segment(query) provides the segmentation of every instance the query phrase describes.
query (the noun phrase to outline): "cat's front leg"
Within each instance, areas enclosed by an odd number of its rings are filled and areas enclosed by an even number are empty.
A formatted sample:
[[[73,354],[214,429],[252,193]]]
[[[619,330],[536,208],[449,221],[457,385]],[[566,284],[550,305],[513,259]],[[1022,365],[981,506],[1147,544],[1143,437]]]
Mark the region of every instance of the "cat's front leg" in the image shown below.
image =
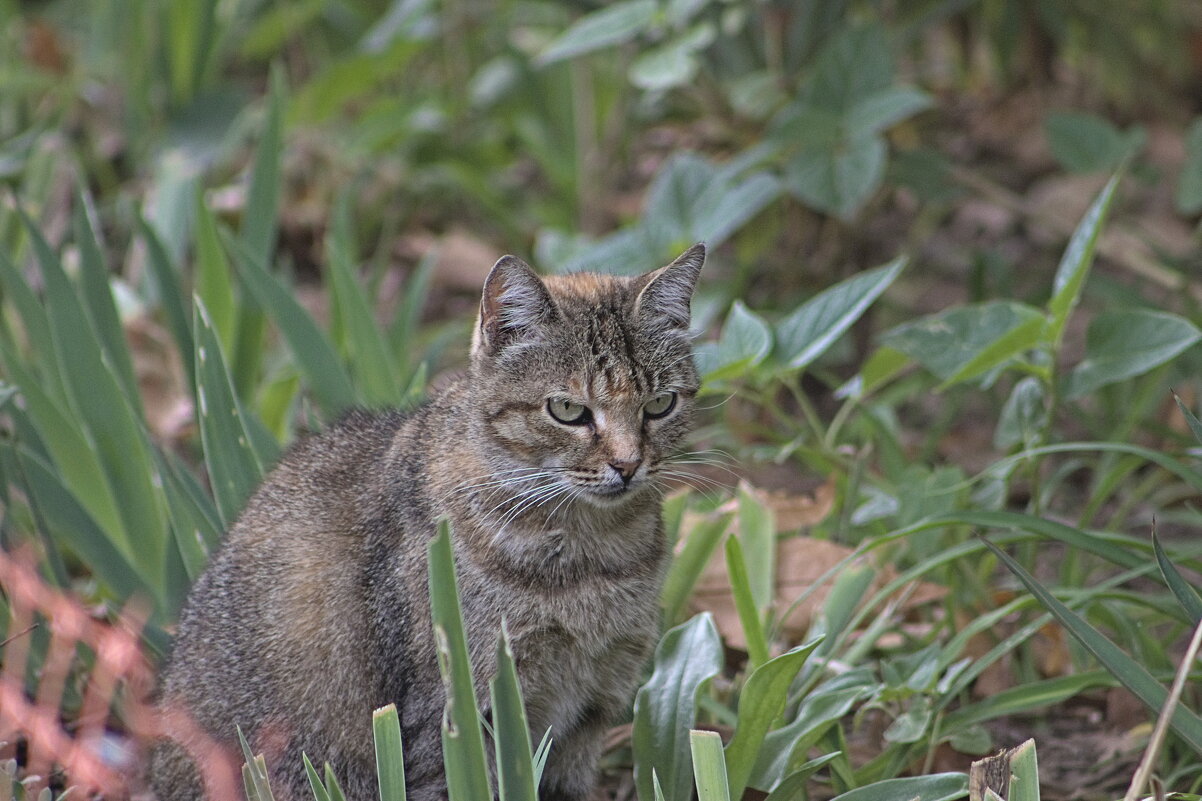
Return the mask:
[[[604,736],[608,727],[601,719],[584,724],[563,737],[554,738],[539,788],[539,801],[588,801],[592,796],[597,784],[597,766],[601,753]]]

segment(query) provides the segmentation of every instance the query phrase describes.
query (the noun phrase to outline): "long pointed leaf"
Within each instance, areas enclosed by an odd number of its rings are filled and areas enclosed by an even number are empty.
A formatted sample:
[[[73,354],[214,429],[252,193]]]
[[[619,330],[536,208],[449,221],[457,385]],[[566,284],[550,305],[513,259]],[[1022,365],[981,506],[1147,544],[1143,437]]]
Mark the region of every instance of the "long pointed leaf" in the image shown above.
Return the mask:
[[[168,325],[182,358],[184,368],[195,398],[195,348],[190,323],[190,316],[186,303],[186,296],[180,282],[177,265],[173,265],[168,251],[155,231],[143,218],[139,217],[138,226],[149,256],[148,260],[158,291],[159,297]]]
[[[55,351],[74,412],[83,423],[96,447],[104,472],[110,483],[124,527],[124,547],[143,575],[151,577],[156,586],[161,586],[164,546],[167,521],[160,494],[155,489],[158,482],[148,450],[143,426],[98,342],[98,335],[61,263],[30,219],[19,209],[26,224],[46,285],[46,304]]]
[[[776,335],[777,347],[781,360],[794,369],[806,367],[823,353],[851,326],[900,274],[907,262],[906,257],[899,257],[883,266],[857,275],[823,291],[805,303],[778,324]]]
[[[354,405],[357,400],[353,386],[330,341],[309,314],[255,256],[252,251],[233,241],[237,263],[245,285],[260,306],[271,315],[287,343],[297,364],[307,377],[312,392],[326,412],[335,414]]]
[[[1111,178],[1086,213],[1075,230],[1066,248],[1054,278],[1051,298],[1047,307],[1052,316],[1048,337],[1054,345],[1059,342],[1069,315],[1079,299],[1081,291],[1092,263],[1095,246],[1122,176],[1121,172]]]
[[[502,801],[538,801],[533,772],[533,759],[529,731],[517,674],[507,632],[503,623],[497,646],[497,673],[490,683],[492,703],[492,717],[496,764],[498,798]]]
[[[239,240],[258,264],[271,265],[274,256],[278,226],[278,209],[281,192],[281,161],[283,149],[283,124],[286,88],[282,71],[273,69],[265,126],[257,148],[249,184]],[[246,399],[255,386],[260,368],[265,317],[256,297],[244,297],[237,325],[237,341],[232,355],[232,372],[240,399]]]
[[[439,665],[446,692],[446,705],[442,728],[443,751],[448,783],[449,801],[475,801],[492,797],[475,688],[459,598],[449,522],[443,517],[439,522],[438,533],[428,546],[431,612],[438,649]]]
[[[85,199],[81,194],[77,199],[74,220],[74,236],[80,255],[80,275],[83,299],[100,338],[100,343],[137,415],[143,417],[141,399],[129,349],[113,297],[108,275],[98,241],[88,213]]]
[[[1202,621],[1202,600],[1197,591],[1188,583],[1169,559],[1161,546],[1158,536],[1153,532],[1152,539],[1156,558],[1162,574],[1172,593],[1195,625]]]
[[[230,526],[264,474],[264,466],[258,459],[243,421],[244,413],[234,391],[221,347],[202,302],[197,297],[195,305],[197,413],[206,466],[224,528]]]
[[[784,709],[790,685],[820,641],[816,639],[764,663],[752,673],[739,696],[738,720],[734,736],[726,748],[726,759],[731,799],[741,799],[757,762],[757,758],[765,737],[777,717]]]

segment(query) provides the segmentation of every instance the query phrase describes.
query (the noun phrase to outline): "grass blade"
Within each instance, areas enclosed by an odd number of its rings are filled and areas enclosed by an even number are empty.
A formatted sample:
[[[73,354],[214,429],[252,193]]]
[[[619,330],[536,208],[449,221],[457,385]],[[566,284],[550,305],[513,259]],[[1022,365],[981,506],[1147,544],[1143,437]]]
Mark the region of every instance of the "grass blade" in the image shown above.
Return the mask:
[[[723,753],[721,737],[717,732],[693,730],[690,733],[690,746],[698,801],[730,801],[732,796],[728,791],[728,777]]]
[[[405,801],[406,797],[402,738],[398,713],[394,704],[390,704],[373,712],[373,729],[380,801]],[[311,784],[316,774],[313,771],[310,775]],[[307,764],[307,770],[313,770]]]
[[[1155,555],[1162,574],[1172,593],[1195,625],[1202,621],[1202,599],[1194,588],[1188,584],[1184,578],[1168,558],[1161,545],[1157,534],[1153,531],[1152,538]]]
[[[1007,553],[987,541],[986,545],[1029,590],[1049,612],[1127,688],[1155,713],[1160,712],[1168,692],[1145,668],[1125,653],[1078,615],[1057,599]],[[1202,754],[1202,718],[1183,706],[1179,706],[1172,715],[1171,726],[1196,750]]]
[[[448,787],[449,801],[473,801],[492,797],[478,707],[459,598],[449,522],[443,517],[439,522],[438,533],[429,544],[429,577],[431,610],[446,698],[442,729],[443,750]]]

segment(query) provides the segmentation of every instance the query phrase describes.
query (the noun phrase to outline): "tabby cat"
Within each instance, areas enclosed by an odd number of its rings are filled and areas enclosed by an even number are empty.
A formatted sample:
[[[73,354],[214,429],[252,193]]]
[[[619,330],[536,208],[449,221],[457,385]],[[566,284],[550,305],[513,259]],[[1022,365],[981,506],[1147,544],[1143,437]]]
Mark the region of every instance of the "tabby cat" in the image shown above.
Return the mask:
[[[549,727],[553,743],[540,787],[541,799],[585,800],[595,787],[603,734],[626,710],[657,633],[657,601],[666,559],[657,478],[687,432],[699,383],[689,340],[690,300],[706,253],[699,243],[666,267],[633,279],[583,273],[542,279],[517,257],[500,258],[486,278],[467,373],[410,414],[351,412],[325,432],[297,442],[259,488],[189,596],[161,690],[164,705],[186,711],[204,736],[232,747],[239,725],[256,751],[264,749],[277,800],[311,799],[300,756],[333,765],[350,801],[376,797],[371,710],[391,702],[400,710],[409,797],[415,801],[446,798],[440,729],[445,699],[430,621],[426,552],[440,515],[450,518],[469,646],[484,712],[499,625],[506,620],[535,743]],[[155,749],[150,779],[161,801],[205,798],[202,781],[187,754],[195,745],[195,730]]]

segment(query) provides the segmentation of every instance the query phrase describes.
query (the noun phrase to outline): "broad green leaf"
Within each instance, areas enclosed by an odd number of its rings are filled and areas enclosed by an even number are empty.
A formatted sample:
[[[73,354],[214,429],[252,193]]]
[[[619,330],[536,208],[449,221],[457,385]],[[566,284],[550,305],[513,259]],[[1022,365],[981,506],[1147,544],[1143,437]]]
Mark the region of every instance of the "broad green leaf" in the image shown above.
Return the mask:
[[[1152,537],[1155,555],[1162,574],[1173,595],[1195,625],[1202,623],[1202,599],[1197,592],[1184,578],[1163,550],[1157,535],[1154,530]]]
[[[708,46],[715,38],[715,30],[712,23],[704,22],[694,26],[691,30],[641,54],[630,66],[628,76],[633,85],[647,91],[662,91],[686,84],[693,79],[700,65],[698,52]]]
[[[1043,315],[1039,310],[1012,301],[992,301],[984,303],[951,308],[899,326],[885,333],[881,338],[882,344],[905,353],[940,378],[947,381],[976,359],[980,354],[1016,329],[1042,325]]]
[[[721,737],[717,732],[696,730],[691,730],[689,736],[691,754],[698,801],[730,801],[741,797],[737,795],[733,796],[727,792],[728,780],[723,754]]]
[[[246,286],[259,305],[271,315],[288,345],[295,361],[307,377],[310,389],[326,412],[332,415],[356,404],[357,399],[352,383],[328,338],[309,314],[279,280],[268,272],[265,265],[256,259],[250,251],[238,243],[232,243],[236,249],[236,262]]]
[[[928,94],[910,87],[893,86],[880,90],[856,102],[848,111],[845,118],[846,129],[854,135],[881,133],[901,121],[931,106],[933,102]]]
[[[993,438],[994,445],[1001,450],[1007,450],[1018,445],[1029,446],[1037,444],[1047,423],[1048,413],[1043,385],[1034,377],[1028,375],[1016,383],[1003,407]]]
[[[264,467],[252,446],[245,422],[245,413],[235,393],[220,344],[201,300],[195,298],[195,309],[197,412],[206,468],[224,528],[231,525],[264,474]]]
[[[1048,310],[1052,316],[1048,339],[1055,347],[1059,344],[1068,316],[1076,304],[1092,263],[1095,246],[1121,178],[1121,172],[1113,176],[1090,207],[1072,235],[1061,260],[1054,278],[1052,292],[1048,305]]]
[[[658,3],[654,0],[627,0],[602,7],[576,20],[539,55],[535,61],[537,65],[542,66],[614,45],[630,41],[649,29],[659,14]]]
[[[1118,168],[1126,158],[1143,147],[1145,136],[1143,129],[1136,128],[1124,133],[1109,122],[1095,115],[1078,112],[1053,112],[1045,118],[1044,127],[1052,153],[1059,163],[1070,172],[1081,173],[1112,171]]]
[[[699,368],[707,381],[712,382],[736,377],[758,364],[770,353],[772,346],[772,331],[768,324],[758,315],[748,309],[740,300],[735,300],[724,324],[717,346],[709,351],[698,350]]]
[[[1027,588],[1049,612],[1129,690],[1134,694],[1155,714],[1160,714],[1168,694],[1164,687],[1138,662],[1125,653],[1078,614],[1062,603],[1016,561],[1001,549],[986,541],[986,545]],[[1181,704],[1177,704],[1169,723],[1177,733],[1202,755],[1202,718]]]
[[[729,513],[706,518],[687,533],[684,547],[678,550],[668,570],[661,593],[660,606],[664,610],[663,619],[665,624],[673,626],[681,615],[697,581],[708,562],[717,544],[727,529],[731,518]]]
[[[899,257],[884,266],[862,273],[828,288],[801,305],[777,325],[776,332],[777,352],[781,361],[794,369],[806,367],[821,355],[852,325],[898,276],[907,263],[906,257]]]
[[[1011,360],[1036,347],[1044,341],[1047,328],[1046,320],[1042,316],[1025,319],[984,347],[940,384],[936,391],[942,391],[957,383],[969,381],[989,372]]]
[[[1109,384],[1142,374],[1172,359],[1202,338],[1202,332],[1187,319],[1169,313],[1139,309],[1100,313],[1092,320],[1087,332],[1085,358],[1070,371],[1065,380],[1065,394],[1069,399],[1080,397]]]
[[[789,687],[820,640],[811,641],[760,665],[749,677],[739,696],[738,717],[735,733],[725,751],[731,798],[741,799],[755,768],[765,737],[776,719],[783,711],[787,700]]]
[[[398,713],[394,703],[376,710],[373,714],[373,733],[380,801],[405,801],[406,797],[404,763],[403,758],[402,737]],[[311,784],[316,775],[311,766],[305,761]]]
[[[493,797],[486,758],[473,677],[459,598],[449,522],[445,517],[439,520],[437,533],[428,546],[431,613],[438,652],[439,667],[446,694],[446,703],[442,726],[443,753],[447,776],[449,801],[474,801]]]
[[[890,87],[893,82],[893,64],[892,49],[884,27],[878,23],[860,26],[843,25],[830,37],[814,60],[812,76],[805,88],[803,96],[810,103],[842,114],[866,99]]]
[[[965,797],[968,791],[968,775],[961,773],[942,773],[925,776],[893,779],[877,782],[836,796],[832,801],[913,801],[951,801]]]
[[[911,361],[905,354],[890,347],[880,347],[871,354],[861,367],[859,373],[836,390],[835,398],[864,398],[885,384],[902,371]]]
[[[800,150],[789,159],[784,168],[784,185],[794,195],[815,209],[837,215],[846,221],[851,220],[855,214],[881,185],[884,177],[887,152],[886,142],[877,135],[866,133],[853,136],[828,148],[806,147]]]
[[[753,669],[768,661],[769,648],[763,625],[762,615],[753,598],[741,543],[739,537],[728,537],[725,546],[725,558],[731,589],[747,648],[749,668]]]
[[[686,734],[695,722],[697,699],[703,685],[721,671],[723,662],[723,646],[710,614],[704,613],[668,631],[661,640],[656,650],[654,672],[636,696],[632,737],[635,765],[635,781],[639,798],[653,797],[652,772],[657,775],[665,790],[666,801],[688,801],[691,795],[689,763],[689,742]]]
[[[1185,138],[1186,159],[1181,171],[1175,196],[1176,207],[1179,213],[1186,215],[1195,215],[1202,211],[1202,117],[1196,117],[1190,126]]]
[[[490,682],[498,798],[507,801],[537,801],[536,783],[533,773],[533,757],[529,731],[522,695],[507,631],[503,622],[497,645],[496,675]]]

